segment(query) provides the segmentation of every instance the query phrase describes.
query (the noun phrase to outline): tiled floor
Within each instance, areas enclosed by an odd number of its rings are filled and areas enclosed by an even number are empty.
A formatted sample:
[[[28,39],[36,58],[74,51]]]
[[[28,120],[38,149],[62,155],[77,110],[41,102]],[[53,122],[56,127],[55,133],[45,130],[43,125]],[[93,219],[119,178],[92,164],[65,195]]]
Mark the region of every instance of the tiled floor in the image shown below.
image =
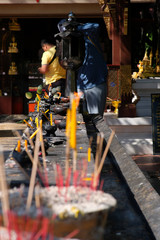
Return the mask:
[[[142,171],[152,172],[155,171],[160,171],[160,155],[139,155],[137,156],[132,156],[132,158],[136,163]]]

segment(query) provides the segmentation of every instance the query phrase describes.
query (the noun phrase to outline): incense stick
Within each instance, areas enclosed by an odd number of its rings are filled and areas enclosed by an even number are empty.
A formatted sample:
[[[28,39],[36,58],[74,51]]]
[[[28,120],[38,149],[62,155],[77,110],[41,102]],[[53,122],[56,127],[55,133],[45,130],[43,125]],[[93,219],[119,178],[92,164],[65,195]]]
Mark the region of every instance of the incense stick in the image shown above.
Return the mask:
[[[13,131],[17,136],[18,137],[19,137],[22,143],[25,148],[25,150],[33,165],[33,162],[34,160],[31,154],[28,149],[28,148],[25,143],[26,142],[23,142],[22,138],[18,131]],[[17,159],[14,159],[21,169],[26,176],[28,175],[29,176],[19,164],[16,160]],[[38,166],[40,169],[41,171],[42,169],[41,165],[38,159]],[[31,140],[29,135],[28,138],[30,140]],[[33,143],[32,140],[31,142]],[[30,177],[29,178],[30,180]]]
[[[40,122],[40,141],[41,145],[42,157],[44,170],[45,180],[47,186],[49,186],[48,181],[47,168],[46,161],[46,157],[44,143],[43,137],[42,124],[42,119]]]
[[[36,185],[35,188],[35,203],[38,210],[40,207],[40,198],[39,189],[40,189],[39,185]]]
[[[30,144],[33,150],[34,150],[34,144],[31,138],[30,137],[29,131],[26,131],[26,134],[28,138]]]
[[[65,180],[67,178],[69,166],[69,162],[70,152],[70,148],[69,137],[67,137],[66,150],[66,154],[65,167]]]
[[[102,151],[102,145],[103,143],[101,138],[101,140],[97,139],[97,143],[101,145],[98,145],[98,153],[96,152],[96,158],[97,156],[94,170],[93,183],[93,189],[95,189],[97,187],[99,178],[99,175],[101,171],[106,157],[110,146],[115,133],[116,132],[112,131],[108,141],[102,157],[99,164],[98,163],[98,155],[99,154],[100,154],[101,157],[100,146]]]
[[[80,231],[79,229],[75,229],[74,231],[69,234],[65,237],[63,238],[67,240],[68,239],[72,238],[77,235]]]
[[[2,208],[3,216],[4,226],[7,227],[9,222],[8,215],[7,215],[9,211],[10,207],[9,207],[8,190],[7,188],[6,177],[4,169],[4,157],[1,150],[0,151],[0,177],[1,175],[0,181],[0,185],[2,193],[2,200],[1,198],[2,204]]]
[[[53,169],[55,176],[55,183],[57,179],[57,172],[56,163],[53,163]]]
[[[30,180],[30,176],[28,174],[21,166],[17,160],[16,160],[13,156],[14,160],[22,172],[28,180]]]
[[[87,150],[86,158],[84,159],[83,166],[81,174],[81,178],[84,178],[84,176],[86,173],[88,165],[89,164],[87,163],[91,161],[88,161],[88,152]],[[91,136],[89,140],[89,145],[88,149],[92,148],[91,147],[92,142],[93,140],[93,136]]]
[[[35,182],[36,175],[37,169],[38,160],[39,146],[39,130],[36,137],[35,149],[34,154],[34,159],[33,163],[31,176],[30,183],[29,187],[27,200],[26,209],[28,211],[31,205],[33,194]]]
[[[25,148],[25,150],[33,165],[34,159],[32,155],[29,151],[28,148]],[[40,170],[41,171],[42,171],[42,167],[40,162],[38,158],[38,166]]]
[[[41,148],[42,152],[43,162],[44,169],[46,169],[47,165],[46,167],[46,163],[45,159],[46,157],[44,144],[43,137],[42,126],[42,122],[40,122],[40,127],[41,125],[40,130],[40,138]]]
[[[97,171],[97,175],[99,175],[101,171],[106,157],[110,146],[113,138],[115,134],[115,130],[114,132],[113,129],[110,135],[109,139],[107,143],[107,145],[104,152],[100,163]]]
[[[99,150],[98,162],[98,166],[102,157],[102,151],[104,139],[104,135],[101,131],[100,136]]]
[[[97,134],[97,143],[96,154],[95,161],[94,172],[95,174],[98,168],[98,162],[100,151],[99,147],[100,143],[100,136],[101,135]]]
[[[77,162],[77,149],[73,149],[73,172],[75,172],[77,167],[76,168]]]

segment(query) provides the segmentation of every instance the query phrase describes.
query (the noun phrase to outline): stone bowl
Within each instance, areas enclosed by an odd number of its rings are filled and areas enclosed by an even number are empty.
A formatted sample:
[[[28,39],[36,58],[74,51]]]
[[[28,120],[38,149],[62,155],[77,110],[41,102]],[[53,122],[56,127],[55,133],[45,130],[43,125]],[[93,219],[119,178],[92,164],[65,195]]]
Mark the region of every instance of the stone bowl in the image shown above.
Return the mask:
[[[77,229],[79,232],[76,236],[76,238],[84,240],[101,240],[103,236],[109,213],[115,209],[117,202],[115,198],[111,195],[102,191],[96,190],[86,187],[79,187],[71,186],[65,187],[49,186],[51,187],[35,189],[33,200],[30,208],[26,216],[26,202],[28,191],[25,186],[23,190],[12,189],[9,194],[10,208],[16,215],[16,220],[17,224],[11,224],[13,231],[18,225],[19,231],[33,232],[33,226],[37,226],[37,229],[40,229],[44,227],[44,219],[47,220],[47,229],[48,233],[57,237],[62,238],[66,236],[70,233]],[[40,203],[41,208],[37,210],[35,199],[35,196],[38,196]],[[2,224],[2,218],[1,220],[1,226]],[[0,205],[0,210],[2,209]]]

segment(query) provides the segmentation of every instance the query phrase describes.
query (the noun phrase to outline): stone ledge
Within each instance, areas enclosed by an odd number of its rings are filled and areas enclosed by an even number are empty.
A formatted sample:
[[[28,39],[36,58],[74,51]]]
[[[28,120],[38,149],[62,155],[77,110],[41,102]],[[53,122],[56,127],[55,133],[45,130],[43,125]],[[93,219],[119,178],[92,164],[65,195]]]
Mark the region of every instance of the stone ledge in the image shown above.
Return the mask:
[[[126,151],[122,145],[121,145],[116,136],[113,139],[110,149],[114,157],[117,164],[118,164],[119,168],[129,187],[142,212],[148,223],[156,239],[159,240],[160,238],[160,217],[159,213],[160,205],[160,197],[158,194],[146,178],[142,172],[136,164],[132,159],[126,152]]]

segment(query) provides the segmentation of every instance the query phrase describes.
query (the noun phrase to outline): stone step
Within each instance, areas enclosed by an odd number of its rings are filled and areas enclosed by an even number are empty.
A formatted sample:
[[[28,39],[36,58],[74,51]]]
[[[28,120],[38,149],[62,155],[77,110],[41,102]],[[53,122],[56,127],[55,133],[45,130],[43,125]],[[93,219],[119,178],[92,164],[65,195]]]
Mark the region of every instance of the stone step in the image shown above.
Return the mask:
[[[124,138],[118,137],[118,139],[121,145],[125,148],[127,153],[131,156],[140,155],[153,155],[153,142],[151,138],[144,138],[146,139],[142,138],[136,139]]]
[[[150,117],[140,117],[128,118],[130,117],[119,118],[113,113],[105,113],[104,116],[105,120],[108,124],[109,125],[116,125],[120,126],[118,125],[125,126],[137,126],[141,125],[145,126],[152,125],[152,118]]]
[[[124,132],[126,131],[122,132],[117,132],[115,131],[116,134],[119,139],[129,139],[127,138],[131,139],[132,142],[134,139],[152,139],[152,133],[148,132]]]
[[[104,116],[106,122],[110,127],[111,129],[115,130],[115,132],[119,141],[124,148],[125,148],[127,153],[131,156],[138,155],[144,155],[153,154],[153,150],[152,131],[152,119],[151,117],[147,117],[125,118],[117,118],[117,116],[111,113],[106,113]]]
[[[111,128],[118,134],[123,133],[131,135],[132,134],[139,134],[148,133],[150,136],[152,133],[152,126],[150,125],[134,125],[136,126],[132,125],[125,125],[127,126],[121,125],[110,125],[109,123],[110,128]]]

